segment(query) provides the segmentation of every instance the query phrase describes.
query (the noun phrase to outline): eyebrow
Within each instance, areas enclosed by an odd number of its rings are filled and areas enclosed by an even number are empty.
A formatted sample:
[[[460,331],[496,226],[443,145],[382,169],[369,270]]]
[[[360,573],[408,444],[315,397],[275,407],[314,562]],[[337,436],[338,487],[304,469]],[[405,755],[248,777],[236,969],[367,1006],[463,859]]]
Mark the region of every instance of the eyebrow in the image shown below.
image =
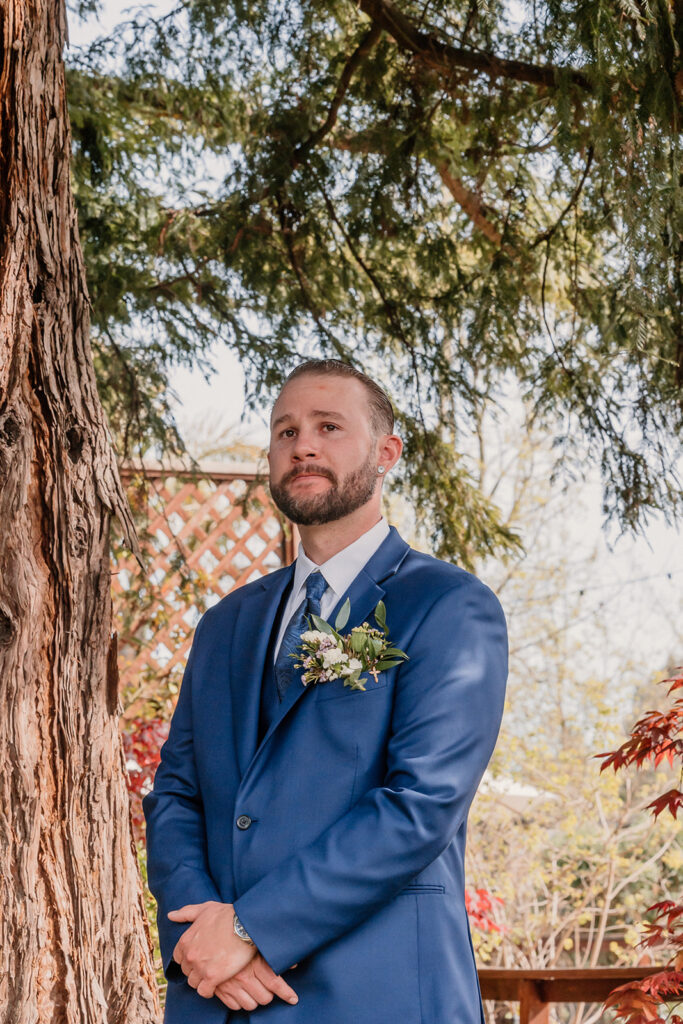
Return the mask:
[[[341,413],[336,411],[322,410],[313,410],[312,415],[316,417],[329,417],[346,421],[346,417]],[[293,418],[291,414],[283,414],[273,421],[270,429],[274,429],[278,424]]]

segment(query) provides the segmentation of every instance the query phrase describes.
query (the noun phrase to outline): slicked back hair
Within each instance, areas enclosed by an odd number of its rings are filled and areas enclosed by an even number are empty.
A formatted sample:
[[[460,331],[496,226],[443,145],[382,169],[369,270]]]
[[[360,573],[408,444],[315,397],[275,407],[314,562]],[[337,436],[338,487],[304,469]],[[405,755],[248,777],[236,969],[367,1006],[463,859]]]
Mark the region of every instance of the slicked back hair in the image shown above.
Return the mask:
[[[294,368],[284,381],[283,388],[292,380],[305,374],[314,375],[354,378],[360,381],[366,390],[369,404],[371,427],[376,438],[382,434],[394,434],[394,414],[390,399],[384,390],[373,379],[342,360],[331,358],[326,359],[308,359]]]

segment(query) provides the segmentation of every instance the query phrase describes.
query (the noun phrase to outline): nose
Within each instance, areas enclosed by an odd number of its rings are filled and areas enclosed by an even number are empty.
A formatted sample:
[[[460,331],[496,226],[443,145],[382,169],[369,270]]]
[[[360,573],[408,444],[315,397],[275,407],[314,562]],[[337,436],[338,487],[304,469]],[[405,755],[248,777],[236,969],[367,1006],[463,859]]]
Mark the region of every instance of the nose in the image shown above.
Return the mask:
[[[315,438],[314,432],[305,428],[301,428],[297,434],[296,441],[292,451],[292,459],[297,462],[308,459],[314,459],[318,457],[319,451]]]

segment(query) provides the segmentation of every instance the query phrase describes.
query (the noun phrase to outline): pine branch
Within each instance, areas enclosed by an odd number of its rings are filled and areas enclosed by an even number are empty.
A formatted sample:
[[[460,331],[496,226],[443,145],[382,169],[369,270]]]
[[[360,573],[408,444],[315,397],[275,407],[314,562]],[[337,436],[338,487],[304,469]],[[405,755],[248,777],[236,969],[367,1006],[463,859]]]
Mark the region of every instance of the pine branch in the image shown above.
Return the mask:
[[[380,25],[373,23],[345,64],[326,118],[322,125],[315,131],[299,146],[295,149],[292,159],[292,167],[295,168],[305,158],[306,154],[318,144],[334,127],[337,121],[338,112],[351,82],[354,73],[378,41],[383,30]]]
[[[589,172],[592,165],[594,154],[594,146],[590,145],[588,149],[586,161],[581,178],[574,190],[567,204],[553,225],[545,231],[539,234],[536,239],[532,242],[530,247],[533,249],[543,242],[550,242],[553,236],[561,225],[567,215],[576,205],[580,197]]]
[[[435,163],[426,152],[424,155],[435,168],[452,197],[470,218],[474,224],[490,241],[499,246],[502,241],[502,234],[488,218],[486,208],[477,193],[467,188],[460,179],[453,176],[446,161]],[[357,154],[378,153],[386,153],[388,148],[383,146],[376,131],[364,132],[360,132],[353,135],[335,135],[331,143],[333,148]]]
[[[505,78],[551,88],[556,88],[559,76],[566,75],[573,84],[586,91],[591,91],[592,87],[587,77],[581,70],[550,65],[538,65],[522,61],[502,58],[484,51],[467,49],[445,42],[434,33],[423,32],[389,0],[357,0],[357,6],[377,25],[387,32],[401,48],[413,53],[425,64],[441,74],[451,75],[455,69],[485,74],[491,78]]]

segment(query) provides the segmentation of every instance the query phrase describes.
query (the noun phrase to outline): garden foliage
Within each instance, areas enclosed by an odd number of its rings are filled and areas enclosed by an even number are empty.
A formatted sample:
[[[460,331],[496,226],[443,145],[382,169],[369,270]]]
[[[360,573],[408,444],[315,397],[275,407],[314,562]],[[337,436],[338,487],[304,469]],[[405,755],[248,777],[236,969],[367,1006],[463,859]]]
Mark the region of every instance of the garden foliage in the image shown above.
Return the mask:
[[[624,1024],[681,1024],[683,1017],[673,1009],[683,1006],[683,903],[679,898],[660,901],[649,908],[650,919],[645,925],[642,947],[655,951],[668,950],[670,957],[667,968],[641,981],[622,986],[612,993],[606,1004],[616,1010],[616,1019]],[[676,695],[666,711],[655,710],[647,712],[635,725],[628,740],[612,753],[598,755],[603,759],[602,770],[612,767],[616,772],[633,765],[641,769],[650,766],[656,767],[664,762],[683,773],[683,669],[675,678],[669,679],[669,695]],[[675,820],[683,801],[680,774],[678,785],[657,796],[648,806],[655,818],[667,810]]]

